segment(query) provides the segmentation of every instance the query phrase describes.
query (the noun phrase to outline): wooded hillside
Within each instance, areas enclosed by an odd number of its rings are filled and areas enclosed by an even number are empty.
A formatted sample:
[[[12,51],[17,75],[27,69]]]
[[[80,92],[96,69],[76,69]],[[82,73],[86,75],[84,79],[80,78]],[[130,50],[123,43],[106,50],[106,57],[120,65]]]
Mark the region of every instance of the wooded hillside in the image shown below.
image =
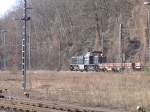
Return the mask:
[[[131,62],[138,61],[145,62],[146,57],[147,35],[146,36],[147,28],[146,16],[147,10],[144,8],[142,0],[29,0],[29,5],[33,8],[29,11],[29,15],[32,19],[29,23],[28,21],[29,35],[31,38],[31,69],[46,69],[55,70],[59,68],[62,69],[67,69],[72,56],[79,55],[86,53],[90,49],[94,49],[95,45],[96,37],[96,14],[97,16],[100,28],[100,37],[103,38],[104,52],[107,56],[109,62],[118,62],[119,50],[118,51],[119,35],[119,25],[123,23],[123,30],[124,46],[125,58],[127,62]],[[8,14],[5,18],[0,20],[0,27],[8,29],[8,33],[6,35],[6,47],[4,48],[1,44],[0,51],[0,62],[2,68],[4,56],[7,62],[7,67],[11,67],[14,65],[20,68],[21,62],[21,52],[22,22],[14,19],[22,17],[23,6],[21,2],[20,2],[18,7],[13,11]],[[2,51],[6,48],[5,53]]]

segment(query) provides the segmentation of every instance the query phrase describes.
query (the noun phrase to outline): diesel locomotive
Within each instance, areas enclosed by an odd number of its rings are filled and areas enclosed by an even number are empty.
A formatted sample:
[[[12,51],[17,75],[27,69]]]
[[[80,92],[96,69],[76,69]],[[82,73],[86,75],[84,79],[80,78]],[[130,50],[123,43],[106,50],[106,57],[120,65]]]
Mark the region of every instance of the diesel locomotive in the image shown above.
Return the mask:
[[[125,69],[140,70],[142,69],[142,64],[140,62],[134,63],[108,63],[107,61],[107,57],[103,55],[103,52],[99,51],[93,51],[91,52],[87,52],[85,55],[81,56],[75,56],[71,58],[70,70],[73,71],[94,71],[98,72],[102,71],[105,72],[110,71],[119,72],[125,70]]]

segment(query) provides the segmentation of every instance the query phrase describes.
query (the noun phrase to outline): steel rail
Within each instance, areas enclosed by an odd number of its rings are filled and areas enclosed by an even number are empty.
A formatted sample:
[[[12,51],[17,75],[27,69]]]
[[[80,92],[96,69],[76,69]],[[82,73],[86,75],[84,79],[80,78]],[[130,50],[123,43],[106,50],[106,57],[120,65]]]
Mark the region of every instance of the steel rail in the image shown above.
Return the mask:
[[[114,109],[98,108],[93,108],[77,106],[73,105],[54,103],[43,101],[34,100],[28,99],[7,99],[3,98],[5,99],[0,99],[0,108],[4,108],[4,109],[8,108],[12,109],[21,110],[27,112],[128,112],[125,110]]]

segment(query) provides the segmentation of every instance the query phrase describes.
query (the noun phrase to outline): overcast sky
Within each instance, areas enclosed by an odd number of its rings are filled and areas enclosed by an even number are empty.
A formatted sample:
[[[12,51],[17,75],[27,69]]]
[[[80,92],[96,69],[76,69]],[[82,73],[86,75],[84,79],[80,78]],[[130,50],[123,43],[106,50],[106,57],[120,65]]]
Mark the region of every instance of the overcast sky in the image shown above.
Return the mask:
[[[0,18],[2,16],[8,11],[15,5],[17,0],[0,0]]]

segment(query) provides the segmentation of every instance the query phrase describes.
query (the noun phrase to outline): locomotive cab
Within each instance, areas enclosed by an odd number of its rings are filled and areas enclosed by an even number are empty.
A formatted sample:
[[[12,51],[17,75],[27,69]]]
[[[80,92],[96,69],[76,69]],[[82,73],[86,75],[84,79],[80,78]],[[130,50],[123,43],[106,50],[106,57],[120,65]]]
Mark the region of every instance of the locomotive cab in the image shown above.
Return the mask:
[[[70,66],[70,70],[73,71],[98,71],[99,67],[98,66],[99,64],[104,63],[106,62],[106,58],[101,51],[95,51],[91,52],[87,52],[86,54],[82,56],[78,56],[72,57],[72,60]]]

